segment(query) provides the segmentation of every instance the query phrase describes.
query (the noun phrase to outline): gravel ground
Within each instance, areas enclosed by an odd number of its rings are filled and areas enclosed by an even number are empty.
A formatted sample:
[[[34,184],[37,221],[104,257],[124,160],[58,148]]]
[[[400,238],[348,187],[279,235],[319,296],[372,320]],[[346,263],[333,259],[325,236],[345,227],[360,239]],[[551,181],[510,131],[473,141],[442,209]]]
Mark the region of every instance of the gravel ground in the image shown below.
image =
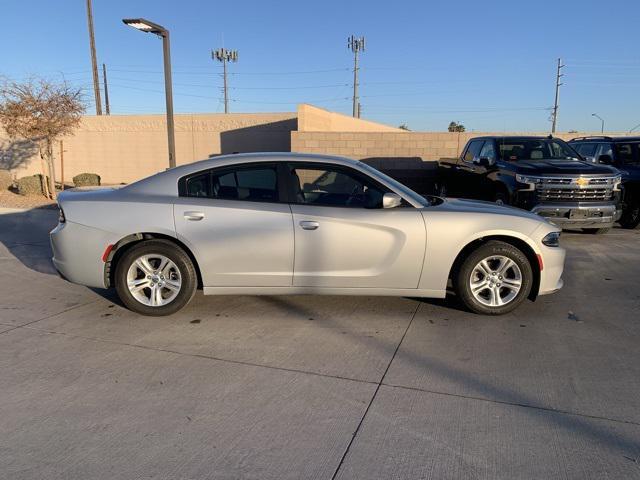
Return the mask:
[[[27,209],[29,208],[49,206],[54,209],[56,204],[55,202],[40,195],[34,195],[26,196],[20,195],[9,190],[0,190],[0,207],[13,208],[23,208]]]

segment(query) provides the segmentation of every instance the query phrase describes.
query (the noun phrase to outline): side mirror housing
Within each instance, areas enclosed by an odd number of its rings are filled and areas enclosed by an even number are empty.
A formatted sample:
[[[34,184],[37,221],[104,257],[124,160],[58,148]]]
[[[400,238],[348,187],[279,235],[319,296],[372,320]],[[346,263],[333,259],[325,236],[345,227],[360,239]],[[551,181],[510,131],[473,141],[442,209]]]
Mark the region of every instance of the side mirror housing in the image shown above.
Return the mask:
[[[400,206],[402,202],[402,198],[400,195],[393,193],[385,193],[383,197],[383,208],[385,209],[394,208]]]
[[[613,160],[611,156],[606,154],[605,154],[598,156],[598,163],[606,164],[610,165],[613,164]]]
[[[480,157],[479,159],[475,159],[474,162],[475,163],[480,166],[487,168],[493,165],[494,165],[495,161],[494,160],[487,157]]]

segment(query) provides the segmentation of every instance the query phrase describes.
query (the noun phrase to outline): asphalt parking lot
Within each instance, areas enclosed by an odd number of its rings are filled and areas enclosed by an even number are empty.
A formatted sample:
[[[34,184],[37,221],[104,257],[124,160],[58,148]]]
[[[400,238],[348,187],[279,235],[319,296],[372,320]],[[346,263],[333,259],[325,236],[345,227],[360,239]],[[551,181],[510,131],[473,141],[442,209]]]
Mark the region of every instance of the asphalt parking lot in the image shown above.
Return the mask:
[[[569,252],[564,289],[497,319],[463,312],[451,302],[379,297],[204,297],[199,293],[189,307],[169,318],[140,317],[122,308],[113,294],[67,283],[56,276],[49,262],[48,231],[55,225],[58,213],[52,210],[3,211],[0,220],[0,479],[129,479],[133,478],[200,479],[392,479],[515,479],[520,478],[623,479],[640,478],[640,232],[617,229],[603,236],[568,233],[562,239]]]

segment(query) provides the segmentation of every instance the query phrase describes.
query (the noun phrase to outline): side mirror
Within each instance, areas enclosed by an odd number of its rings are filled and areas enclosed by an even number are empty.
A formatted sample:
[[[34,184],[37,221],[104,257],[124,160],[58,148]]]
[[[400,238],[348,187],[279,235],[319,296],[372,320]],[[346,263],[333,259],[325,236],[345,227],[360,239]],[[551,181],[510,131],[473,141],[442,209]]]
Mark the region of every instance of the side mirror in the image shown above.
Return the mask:
[[[393,193],[384,193],[382,204],[384,209],[388,209],[393,208],[400,206],[402,202],[402,198],[400,195]]]
[[[606,154],[605,154],[598,156],[598,163],[606,164],[610,165],[613,164],[613,160],[611,156]]]
[[[495,161],[487,157],[480,157],[479,159],[475,159],[474,162],[475,163],[480,166],[487,168],[491,166],[495,163]]]

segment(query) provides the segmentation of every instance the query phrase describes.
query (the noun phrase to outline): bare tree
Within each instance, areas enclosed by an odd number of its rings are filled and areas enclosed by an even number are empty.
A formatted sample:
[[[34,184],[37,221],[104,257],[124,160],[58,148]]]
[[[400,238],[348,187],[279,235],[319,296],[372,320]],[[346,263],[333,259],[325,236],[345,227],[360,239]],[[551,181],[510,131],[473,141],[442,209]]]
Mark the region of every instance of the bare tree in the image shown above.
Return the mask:
[[[20,138],[36,142],[39,148],[43,178],[48,178],[48,185],[45,181],[45,196],[55,199],[53,148],[54,142],[62,136],[71,134],[78,125],[85,110],[82,100],[82,91],[71,87],[64,83],[56,84],[43,79],[34,79],[21,83],[6,81],[0,84],[0,123],[11,138]]]

